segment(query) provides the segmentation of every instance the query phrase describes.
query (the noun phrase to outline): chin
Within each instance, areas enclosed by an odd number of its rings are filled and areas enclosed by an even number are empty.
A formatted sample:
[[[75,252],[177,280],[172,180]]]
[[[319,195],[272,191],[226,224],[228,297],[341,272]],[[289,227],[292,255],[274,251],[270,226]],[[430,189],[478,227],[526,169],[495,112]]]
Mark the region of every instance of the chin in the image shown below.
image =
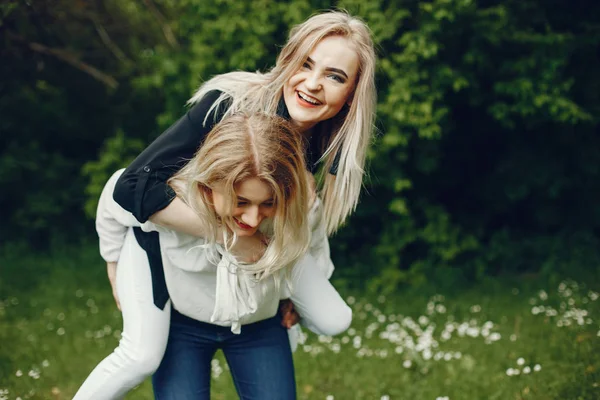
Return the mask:
[[[250,231],[248,230],[244,230],[236,229],[236,233],[238,237],[246,237],[254,235],[256,231],[256,229]]]

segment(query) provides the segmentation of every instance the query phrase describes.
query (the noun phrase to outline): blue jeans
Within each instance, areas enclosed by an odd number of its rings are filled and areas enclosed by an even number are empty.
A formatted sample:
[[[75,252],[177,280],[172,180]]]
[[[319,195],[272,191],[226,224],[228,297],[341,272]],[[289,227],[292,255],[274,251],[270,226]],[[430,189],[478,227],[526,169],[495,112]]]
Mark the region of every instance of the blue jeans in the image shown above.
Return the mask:
[[[296,399],[296,388],[292,355],[286,328],[281,327],[281,315],[265,320],[243,326],[240,335],[233,334],[229,328],[198,321],[184,316],[173,309],[171,315],[171,326],[165,355],[152,380],[156,400],[210,400],[211,361],[217,349],[222,349],[229,366],[236,389],[241,399],[287,400]]]

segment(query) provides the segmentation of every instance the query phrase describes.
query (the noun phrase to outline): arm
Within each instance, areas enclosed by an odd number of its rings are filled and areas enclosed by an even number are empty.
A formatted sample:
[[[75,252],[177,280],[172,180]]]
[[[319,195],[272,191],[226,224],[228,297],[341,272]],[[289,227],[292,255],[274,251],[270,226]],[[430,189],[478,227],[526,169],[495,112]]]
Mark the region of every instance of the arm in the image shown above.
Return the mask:
[[[291,294],[290,298],[296,310],[302,317],[302,324],[315,333],[326,335],[336,335],[342,333],[350,326],[352,319],[352,311],[316,264],[315,258],[309,253],[304,256],[294,267],[291,276]]]
[[[330,280],[334,270],[334,265],[330,257],[330,251],[323,214],[321,202],[315,195],[310,200],[309,223],[311,230],[311,240],[307,254],[311,256],[316,268],[316,272]],[[280,310],[282,317],[282,325],[288,329],[299,322],[301,317],[293,302],[288,299],[285,299],[280,302]],[[314,177],[312,181],[314,189]],[[311,178],[313,174],[308,174]]]
[[[123,170],[119,170],[112,175],[107,182],[104,187],[99,200],[96,216],[96,228],[99,238],[99,243],[101,256],[109,263],[118,261],[120,252],[123,244],[128,227],[135,226],[140,226],[140,223],[129,213],[113,201],[112,194],[117,180],[123,172]]]
[[[132,213],[138,221],[144,222],[159,211],[169,206],[175,197],[173,191],[166,183],[194,154],[206,135],[225,112],[227,104],[214,111],[206,118],[211,107],[221,94],[218,90],[209,93],[189,110],[184,116],[162,134],[136,158],[119,179],[117,183],[113,194],[114,200],[126,210]],[[182,211],[181,203],[156,216],[156,222],[177,229],[185,219],[178,213]]]

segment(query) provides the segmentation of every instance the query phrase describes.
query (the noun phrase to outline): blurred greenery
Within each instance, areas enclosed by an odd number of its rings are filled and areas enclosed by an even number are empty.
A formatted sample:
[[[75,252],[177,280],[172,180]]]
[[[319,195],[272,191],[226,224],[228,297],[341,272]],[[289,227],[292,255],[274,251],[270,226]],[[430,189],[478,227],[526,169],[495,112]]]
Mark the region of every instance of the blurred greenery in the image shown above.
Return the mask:
[[[518,278],[484,279],[481,283],[441,290],[433,285],[410,289],[387,296],[368,294],[355,290],[341,291],[353,310],[353,323],[348,331],[334,338],[310,334],[294,354],[298,399],[378,400],[391,399],[429,400],[445,398],[455,400],[491,399],[598,399],[600,395],[600,297],[597,284],[568,280],[551,283],[530,275]],[[95,244],[53,248],[49,254],[24,254],[22,249],[5,247],[0,253],[0,398],[7,400],[69,400],[93,368],[115,348],[121,335],[121,316],[114,303],[104,268]],[[224,356],[219,352],[212,364],[211,399],[237,399]],[[151,385],[148,379],[128,395],[127,399],[153,399]]]
[[[277,1],[201,0],[55,0],[5,1],[0,4],[0,193],[0,243],[23,241],[39,250],[58,240],[93,236],[91,220],[101,185],[113,170],[126,165],[137,152],[185,112],[185,101],[204,79],[231,70],[268,70],[291,27],[317,11],[339,6],[364,19],[372,29],[379,54],[377,78],[379,99],[377,126],[379,134],[370,151],[369,177],[357,212],[331,243],[341,286],[363,286],[385,294],[407,285],[418,286],[434,280],[447,287],[509,272],[529,272],[553,279],[577,268],[598,270],[600,210],[595,203],[600,194],[600,74],[600,2],[575,3],[552,0],[402,0],[340,1],[306,0]]]

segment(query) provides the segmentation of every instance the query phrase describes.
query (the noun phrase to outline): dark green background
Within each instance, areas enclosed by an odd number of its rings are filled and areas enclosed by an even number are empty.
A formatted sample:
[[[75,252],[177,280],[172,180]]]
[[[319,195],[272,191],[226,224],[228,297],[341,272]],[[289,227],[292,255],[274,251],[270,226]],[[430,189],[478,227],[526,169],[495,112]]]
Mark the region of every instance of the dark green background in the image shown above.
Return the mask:
[[[144,0],[94,1],[72,0],[42,1],[4,1],[0,6],[0,242],[7,246],[21,241],[37,251],[94,236],[92,219],[96,200],[108,175],[126,163],[185,111],[184,103],[202,81],[216,74],[236,70],[268,70],[292,26],[318,11],[340,6],[363,18],[373,31],[379,57],[377,77],[378,93],[377,135],[372,146],[365,188],[356,214],[332,240],[339,284],[364,285],[385,293],[405,284],[417,285],[430,281],[450,286],[508,272],[560,275],[579,269],[597,271],[600,260],[598,229],[600,225],[600,136],[600,2],[542,0],[478,1],[471,0],[397,1],[372,0],[332,1]]]

